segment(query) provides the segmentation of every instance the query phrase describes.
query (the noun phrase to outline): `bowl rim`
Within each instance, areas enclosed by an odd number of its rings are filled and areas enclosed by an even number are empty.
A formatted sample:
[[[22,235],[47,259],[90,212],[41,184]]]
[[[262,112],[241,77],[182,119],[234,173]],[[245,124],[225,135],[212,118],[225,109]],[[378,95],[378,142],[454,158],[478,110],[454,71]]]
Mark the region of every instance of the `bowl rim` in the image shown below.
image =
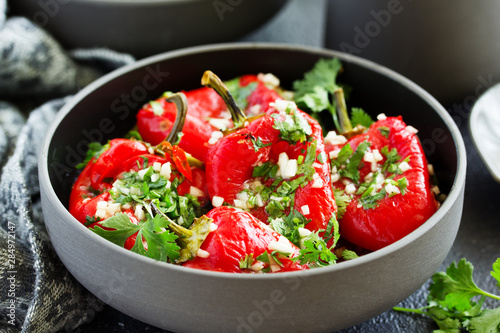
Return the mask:
[[[64,211],[65,217],[74,223],[95,242],[129,259],[156,266],[160,269],[175,270],[181,273],[190,273],[206,277],[228,279],[257,279],[262,280],[286,278],[290,276],[305,277],[326,274],[345,270],[362,265],[369,261],[374,261],[405,247],[434,227],[458,199],[465,185],[466,173],[466,151],[464,141],[458,128],[452,118],[440,103],[426,91],[414,82],[392,70],[369,60],[353,55],[329,49],[292,44],[260,42],[256,43],[248,43],[220,43],[183,48],[151,56],[117,69],[97,79],[85,87],[75,95],[60,109],[46,133],[39,158],[39,166],[40,184],[49,200],[54,200],[58,209]],[[201,270],[163,262],[129,251],[103,238],[89,230],[75,219],[57,197],[49,178],[48,153],[52,138],[60,123],[79,101],[103,85],[131,71],[162,61],[183,56],[206,52],[238,50],[276,50],[311,53],[319,56],[332,57],[338,57],[341,61],[351,63],[369,69],[400,83],[429,104],[441,118],[450,131],[454,142],[457,155],[457,168],[455,177],[449,193],[439,209],[425,222],[411,233],[397,241],[385,247],[352,260],[321,268],[292,272],[284,272],[277,274],[239,274]]]

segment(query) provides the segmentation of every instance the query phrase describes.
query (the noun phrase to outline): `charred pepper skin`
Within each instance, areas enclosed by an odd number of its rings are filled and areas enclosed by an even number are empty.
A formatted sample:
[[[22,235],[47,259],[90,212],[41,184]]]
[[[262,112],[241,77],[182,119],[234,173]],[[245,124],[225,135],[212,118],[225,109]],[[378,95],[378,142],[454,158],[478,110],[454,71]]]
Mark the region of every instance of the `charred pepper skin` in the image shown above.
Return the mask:
[[[256,273],[253,270],[240,268],[240,261],[251,254],[255,259],[265,252],[273,252],[269,249],[269,245],[274,242],[278,242],[281,236],[248,213],[231,207],[218,207],[211,210],[207,215],[217,227],[215,230],[210,232],[201,247],[201,250],[206,251],[207,257],[202,257],[198,256],[192,260],[184,263],[183,266],[193,268],[212,271],[235,273]],[[288,257],[279,256],[279,260],[282,264],[279,268],[278,272],[284,272],[302,270],[308,269],[308,267],[295,262],[291,259],[299,254],[300,249],[288,241],[288,245],[294,252]]]
[[[360,199],[361,195],[353,194],[343,218],[339,220],[340,230],[342,237],[355,244],[369,250],[375,251],[397,241],[416,229],[436,212],[438,204],[431,189],[430,179],[427,160],[422,147],[416,134],[410,130],[400,117],[388,117],[372,124],[366,133],[351,138],[348,142],[354,151],[364,140],[370,142],[372,151],[376,148],[380,151],[383,147],[396,148],[400,158],[399,163],[409,157],[410,169],[394,176],[394,181],[406,177],[408,183],[405,194],[398,194],[391,197],[387,196],[380,200],[375,208],[366,209],[361,206]],[[372,171],[370,163],[366,163],[359,169],[361,182]],[[340,180],[332,184],[334,188],[345,189],[345,185]],[[326,149],[328,153],[341,147],[336,145],[327,144]],[[380,164],[386,161],[385,155]]]

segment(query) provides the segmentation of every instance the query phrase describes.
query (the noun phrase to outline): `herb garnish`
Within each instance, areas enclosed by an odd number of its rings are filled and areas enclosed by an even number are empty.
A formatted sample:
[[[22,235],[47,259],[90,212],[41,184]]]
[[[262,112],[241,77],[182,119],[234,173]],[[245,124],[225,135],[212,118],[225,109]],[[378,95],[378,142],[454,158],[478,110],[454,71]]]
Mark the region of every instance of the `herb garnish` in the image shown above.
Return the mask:
[[[85,159],[80,163],[75,166],[76,169],[81,169],[85,167],[92,158],[96,158],[97,159],[102,153],[108,149],[109,149],[109,144],[107,144],[103,145],[98,142],[91,142],[88,144],[88,148],[87,150]]]
[[[496,333],[500,332],[500,307],[493,309],[482,309],[486,298],[500,300],[500,296],[492,294],[478,287],[474,281],[473,276],[473,265],[465,259],[461,259],[457,265],[454,261],[446,270],[446,272],[437,272],[432,277],[432,282],[429,288],[429,294],[427,298],[428,304],[427,306],[415,309],[396,307],[393,308],[394,310],[419,314],[429,316],[437,323],[439,329],[433,332],[441,332],[454,333],[464,329],[470,332],[481,332]],[[492,268],[491,275],[497,282],[497,287],[500,288],[500,258],[493,263]],[[472,299],[476,298],[477,302]]]

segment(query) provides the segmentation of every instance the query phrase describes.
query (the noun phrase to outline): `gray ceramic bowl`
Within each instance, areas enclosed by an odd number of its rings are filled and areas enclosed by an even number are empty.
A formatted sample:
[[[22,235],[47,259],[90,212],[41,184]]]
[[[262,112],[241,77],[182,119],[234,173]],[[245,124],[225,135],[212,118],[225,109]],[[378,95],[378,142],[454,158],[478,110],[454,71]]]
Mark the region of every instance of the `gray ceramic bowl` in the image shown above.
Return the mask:
[[[126,0],[49,0],[45,1],[23,0],[11,1],[10,6],[14,14],[24,15],[50,32],[60,42],[68,48],[108,47],[117,51],[129,53],[139,58],[183,47],[211,43],[228,42],[239,38],[260,26],[271,18],[286,4],[287,0],[254,0],[250,1],[236,0]]]
[[[351,326],[384,312],[410,295],[428,280],[446,257],[454,241],[461,220],[466,167],[466,153],[460,133],[447,112],[428,93],[398,74],[365,60],[332,51],[281,45],[255,44],[223,44],[212,46],[191,48],[155,56],[118,70],[94,82],[79,93],[61,111],[49,131],[40,156],[41,193],[46,225],[56,251],[70,272],[91,292],[116,309],[150,324],[173,331],[206,332],[247,332],[258,331],[281,332],[299,331],[308,332],[326,332]],[[101,238],[76,221],[66,210],[70,188],[76,174],[73,166],[83,158],[85,145],[90,140],[104,140],[124,134],[135,121],[135,112],[141,104],[158,96],[164,91],[199,87],[202,72],[209,68],[225,80],[246,73],[273,72],[287,88],[320,58],[338,56],[346,65],[342,80],[353,87],[350,104],[362,107],[374,116],[381,112],[391,115],[402,115],[406,121],[419,129],[419,134],[430,161],[434,164],[442,191],[448,193],[448,197],[438,211],[417,230],[394,244],[360,258],[329,267],[306,271],[268,275],[242,275],[195,270],[155,261],[128,251]]]

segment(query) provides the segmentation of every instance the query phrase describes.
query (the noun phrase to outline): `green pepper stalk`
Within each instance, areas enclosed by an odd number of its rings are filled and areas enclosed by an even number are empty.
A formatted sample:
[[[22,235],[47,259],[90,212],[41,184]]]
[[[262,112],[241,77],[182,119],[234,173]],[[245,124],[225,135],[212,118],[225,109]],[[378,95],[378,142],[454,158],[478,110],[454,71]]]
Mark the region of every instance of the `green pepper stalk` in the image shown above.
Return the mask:
[[[210,231],[210,225],[213,220],[204,215],[195,219],[189,229],[184,228],[172,220],[157,207],[154,203],[150,203],[150,207],[155,215],[160,214],[163,218],[167,219],[169,223],[168,228],[178,236],[178,244],[181,248],[180,253],[179,251],[180,256],[176,261],[176,263],[181,263],[189,260],[195,257],[197,252]]]

